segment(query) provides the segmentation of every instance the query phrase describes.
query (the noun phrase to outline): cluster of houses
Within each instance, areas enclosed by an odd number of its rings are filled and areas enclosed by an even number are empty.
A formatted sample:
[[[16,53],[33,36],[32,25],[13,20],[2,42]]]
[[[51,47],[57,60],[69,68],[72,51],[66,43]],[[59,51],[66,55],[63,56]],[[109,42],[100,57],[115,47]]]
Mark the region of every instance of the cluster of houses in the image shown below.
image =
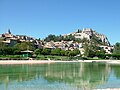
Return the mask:
[[[51,48],[52,49],[59,48],[63,50],[70,50],[79,49],[82,55],[83,53],[84,55],[85,49],[84,51],[84,46],[85,44],[84,43],[80,43],[72,41],[65,41],[57,42],[51,41],[49,42],[45,42],[45,45],[42,47],[47,48]],[[114,48],[113,46],[99,45],[100,48],[104,49],[107,54],[112,54],[112,52]]]
[[[59,48],[63,50],[70,50],[79,49],[82,55],[83,54],[84,54],[85,51],[83,47],[84,45],[85,44],[81,42],[67,41],[60,41],[56,42],[52,41],[48,42],[36,39],[35,38],[24,35],[13,35],[10,31],[9,29],[8,32],[0,35],[0,42],[2,42],[10,46],[13,46],[19,42],[29,42],[33,43],[36,47],[37,48],[49,48],[54,49]],[[93,35],[96,35],[97,38],[103,42],[107,43],[105,44],[107,45],[98,45],[99,47],[104,49],[107,52],[105,53],[111,54],[114,47],[110,45],[110,44],[106,36],[102,34],[100,34],[91,29],[87,28],[89,29],[84,29],[78,32],[76,32],[70,33],[76,37],[74,38],[84,39],[82,38],[87,38],[89,41]],[[63,35],[64,37],[70,34],[65,34],[67,35]]]
[[[21,42],[30,42],[34,44],[35,46],[39,48],[40,47],[40,43],[42,42],[40,42],[36,39],[32,37],[24,35],[13,35],[10,30],[9,28],[8,32],[5,33],[0,35],[0,42],[2,42],[9,46],[13,46],[18,43]]]
[[[54,49],[55,48],[59,48],[63,50],[70,50],[79,49],[82,55],[84,53],[83,44],[81,43],[76,42],[72,41],[65,41],[57,42],[51,41],[49,42],[45,42],[45,45],[42,47],[46,48],[50,48]]]

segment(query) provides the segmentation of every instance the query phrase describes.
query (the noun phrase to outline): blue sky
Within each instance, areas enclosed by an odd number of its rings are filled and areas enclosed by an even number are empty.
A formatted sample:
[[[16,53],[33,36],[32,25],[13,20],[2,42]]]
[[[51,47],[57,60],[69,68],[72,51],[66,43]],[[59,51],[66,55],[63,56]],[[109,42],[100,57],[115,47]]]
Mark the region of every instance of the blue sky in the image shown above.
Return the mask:
[[[55,35],[66,34],[72,32],[73,32],[78,29],[87,28],[91,28],[97,31],[98,32],[106,35],[111,43],[111,44],[115,44],[116,42],[120,42],[119,36],[120,34],[120,0],[0,0],[0,34],[1,34],[5,32],[10,28],[12,33],[14,34],[27,35],[32,36],[38,38],[43,38],[50,34],[57,34]]]

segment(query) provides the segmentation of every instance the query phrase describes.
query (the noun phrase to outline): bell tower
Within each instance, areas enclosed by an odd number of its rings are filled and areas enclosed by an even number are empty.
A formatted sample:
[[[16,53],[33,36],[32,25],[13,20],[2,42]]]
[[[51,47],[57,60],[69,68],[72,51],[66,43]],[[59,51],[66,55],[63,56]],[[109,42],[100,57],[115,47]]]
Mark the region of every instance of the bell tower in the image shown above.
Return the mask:
[[[9,28],[8,30],[8,34],[11,34],[11,32]]]

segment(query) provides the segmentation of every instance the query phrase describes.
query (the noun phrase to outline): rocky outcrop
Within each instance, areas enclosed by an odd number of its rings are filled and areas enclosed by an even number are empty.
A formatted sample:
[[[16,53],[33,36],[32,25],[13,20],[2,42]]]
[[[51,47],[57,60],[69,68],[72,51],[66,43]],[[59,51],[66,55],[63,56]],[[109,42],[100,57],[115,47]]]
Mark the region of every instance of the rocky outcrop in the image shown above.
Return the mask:
[[[83,30],[79,30],[75,32],[69,34],[63,35],[65,36],[70,35],[70,34],[74,36],[76,37],[74,38],[80,39],[81,39],[81,40],[85,38],[90,41],[94,39],[94,40],[98,40],[96,41],[104,45],[110,46],[110,44],[107,37],[103,34],[101,34],[90,28],[84,28]]]

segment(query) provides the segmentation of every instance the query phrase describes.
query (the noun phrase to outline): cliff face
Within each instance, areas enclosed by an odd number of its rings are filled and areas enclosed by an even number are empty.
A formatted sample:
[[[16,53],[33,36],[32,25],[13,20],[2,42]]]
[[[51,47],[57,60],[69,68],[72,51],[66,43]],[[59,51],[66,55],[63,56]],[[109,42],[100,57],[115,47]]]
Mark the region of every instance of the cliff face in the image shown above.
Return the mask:
[[[110,44],[107,37],[103,34],[101,34],[97,32],[96,31],[89,28],[86,28],[82,30],[79,30],[76,32],[71,33],[67,35],[73,34],[72,35],[76,37],[74,38],[80,39],[81,39],[81,40],[85,38],[90,41],[94,41],[98,42],[99,45],[100,43],[104,45],[110,46]]]

